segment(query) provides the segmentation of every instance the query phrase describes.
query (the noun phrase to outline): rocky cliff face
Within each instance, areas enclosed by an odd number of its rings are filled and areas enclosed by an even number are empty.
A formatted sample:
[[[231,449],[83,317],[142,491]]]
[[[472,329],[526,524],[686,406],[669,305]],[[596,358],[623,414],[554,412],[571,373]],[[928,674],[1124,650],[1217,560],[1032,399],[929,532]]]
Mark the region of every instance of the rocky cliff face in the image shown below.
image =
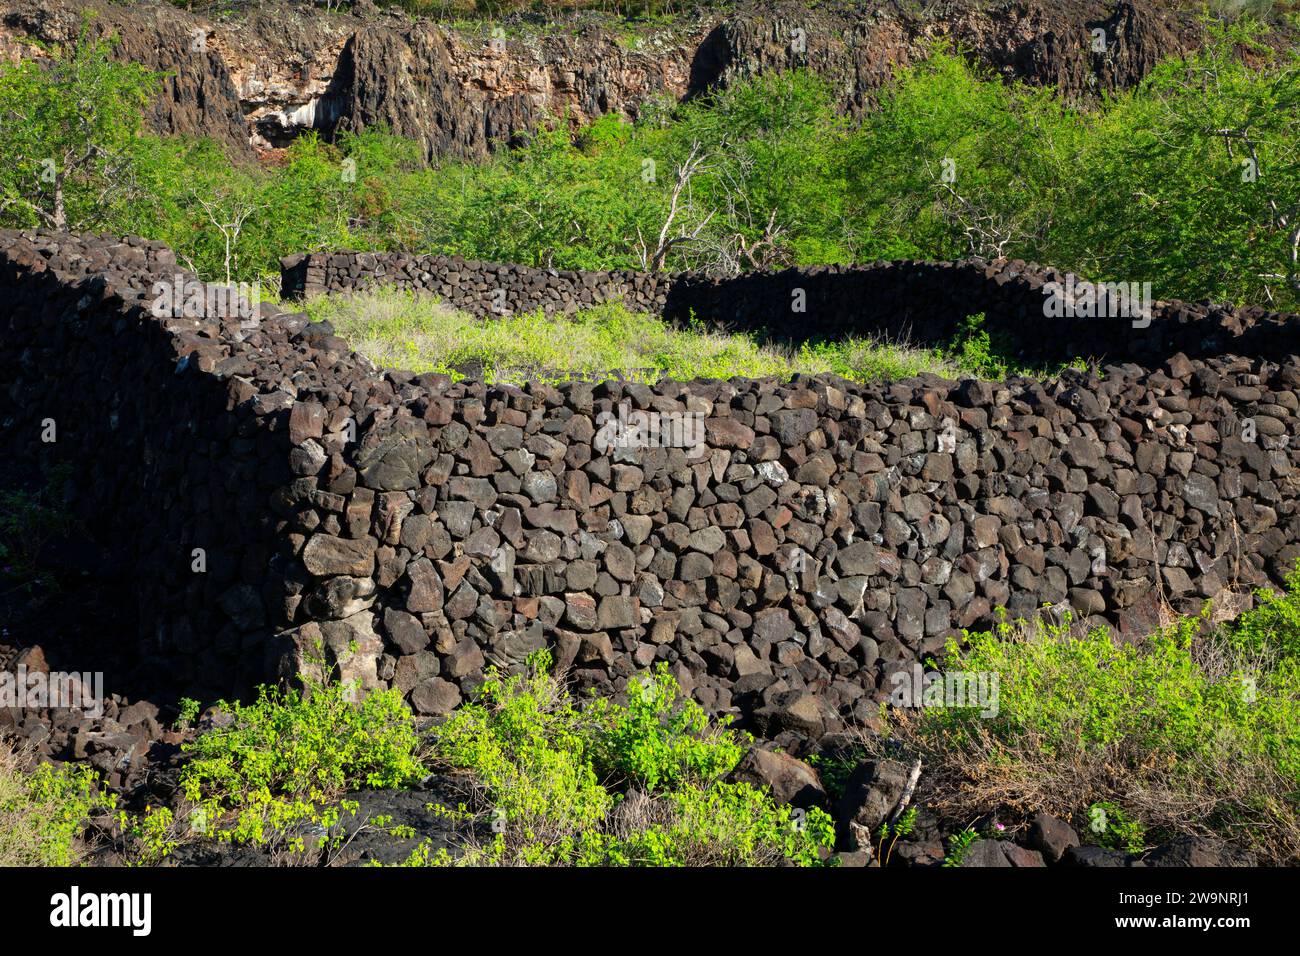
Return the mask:
[[[118,54],[168,74],[150,120],[160,132],[207,134],[242,152],[285,145],[302,130],[334,131],[381,124],[423,143],[427,156],[474,156],[519,138],[549,114],[580,123],[613,110],[632,117],[651,96],[687,97],[769,71],[808,66],[828,79],[848,112],[862,111],[895,65],[910,62],[933,40],[950,39],[999,75],[1057,87],[1068,97],[1124,88],[1144,78],[1159,58],[1195,46],[1201,33],[1189,14],[1165,0],[1012,0],[900,0],[860,6],[795,4],[686,13],[666,25],[628,23],[588,13],[507,25],[443,25],[389,11],[326,12],[302,4],[272,2],[190,13],[161,2],[120,5],[100,0],[0,0],[0,58],[42,55],[32,42],[60,43],[76,35],[85,13],[93,11],[92,31],[119,35]]]
[[[78,2],[6,2],[0,4],[0,62],[47,56],[45,45],[63,43],[78,36],[87,15],[93,15],[88,26],[94,36],[111,35],[117,37],[116,54],[124,59],[137,62],[166,75],[150,116],[151,126],[165,134],[207,135],[233,148],[246,151],[250,140],[241,109],[241,94],[234,83],[219,46],[209,42],[195,17],[164,4],[131,6]]]

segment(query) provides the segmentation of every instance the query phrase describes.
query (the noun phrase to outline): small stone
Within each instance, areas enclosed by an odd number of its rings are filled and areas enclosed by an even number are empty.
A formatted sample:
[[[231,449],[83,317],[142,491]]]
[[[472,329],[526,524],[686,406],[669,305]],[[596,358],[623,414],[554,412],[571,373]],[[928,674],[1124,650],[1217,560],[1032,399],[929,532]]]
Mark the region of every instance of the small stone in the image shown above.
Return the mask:
[[[440,677],[433,677],[422,682],[410,692],[410,704],[417,714],[428,715],[444,714],[451,711],[461,703],[462,697],[460,690],[456,685]]]
[[[369,576],[373,570],[377,541],[369,537],[355,539],[338,537],[326,534],[316,534],[309,539],[302,555],[304,565],[310,573],[317,576],[346,575],[361,577]]]

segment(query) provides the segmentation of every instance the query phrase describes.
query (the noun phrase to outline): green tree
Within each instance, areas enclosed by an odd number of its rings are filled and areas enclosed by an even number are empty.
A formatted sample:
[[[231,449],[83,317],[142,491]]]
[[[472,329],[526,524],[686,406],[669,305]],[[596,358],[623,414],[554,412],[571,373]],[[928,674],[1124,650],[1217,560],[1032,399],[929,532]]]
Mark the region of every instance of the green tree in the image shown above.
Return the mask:
[[[845,124],[835,111],[829,89],[821,78],[801,70],[783,74],[763,75],[725,90],[709,100],[685,105],[668,131],[671,147],[678,155],[698,143],[706,151],[708,167],[695,184],[701,207],[717,213],[703,242],[688,251],[689,264],[731,274],[745,268],[851,261],[855,254],[845,220]]]
[[[138,65],[115,62],[110,56],[111,41],[92,38],[88,21],[75,44],[46,63],[31,58],[11,67],[0,67],[0,154],[7,160],[0,167],[0,221],[22,226],[38,225],[60,230],[104,227],[133,191],[133,147],[142,125],[143,112],[155,88],[156,76]]]
[[[1229,25],[1209,24],[1210,43],[1189,57],[1162,62],[1141,87],[1115,98],[1094,121],[1075,170],[1074,184],[1043,257],[1095,278],[1153,281],[1156,297],[1267,302],[1290,308],[1300,302],[1300,52],[1276,53],[1258,41],[1258,26],[1246,20]]]
[[[1046,90],[1003,84],[998,78],[982,76],[961,56],[939,45],[924,60],[901,72],[882,93],[878,104],[851,139],[847,199],[862,258],[946,258],[975,255],[994,257],[1032,253],[1049,233],[1063,184],[1070,182],[1069,168],[1080,130],[1078,116]]]

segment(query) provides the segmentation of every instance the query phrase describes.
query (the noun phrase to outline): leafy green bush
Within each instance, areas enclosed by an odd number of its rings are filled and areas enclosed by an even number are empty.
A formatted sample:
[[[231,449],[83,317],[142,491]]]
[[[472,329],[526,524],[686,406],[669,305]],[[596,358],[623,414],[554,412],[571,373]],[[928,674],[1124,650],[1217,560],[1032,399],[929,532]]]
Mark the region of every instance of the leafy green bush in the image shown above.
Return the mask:
[[[168,807],[148,805],[142,813],[132,813],[119,809],[117,821],[123,845],[128,849],[124,856],[127,866],[150,866],[159,864],[172,854],[183,839],[182,828],[173,811]]]
[[[436,730],[432,743],[432,758],[447,767],[468,772],[473,787],[460,815],[494,834],[485,842],[472,842],[457,863],[479,865],[764,865],[784,861],[814,865],[833,843],[833,827],[826,813],[777,807],[768,793],[718,779],[740,760],[746,745],[733,731],[710,726],[696,703],[679,698],[677,686],[665,669],[657,670],[648,680],[631,682],[627,706],[601,699],[581,708],[547,672],[549,656],[535,656],[527,673],[503,679],[493,672],[482,686],[479,699],[461,708]],[[430,854],[427,847],[416,852],[412,863],[451,863],[449,853]]]
[[[1024,812],[1044,810],[1087,822],[1087,808],[1097,803],[1123,809],[1110,818],[1163,834],[1218,832],[1254,848],[1263,858],[1276,862],[1300,860],[1300,663],[1284,653],[1260,654],[1261,645],[1285,651],[1296,639],[1294,608],[1300,597],[1300,577],[1294,577],[1288,595],[1269,599],[1225,629],[1210,627],[1208,613],[1183,620],[1136,643],[1115,641],[1105,628],[1081,634],[1069,624],[1001,625],[997,631],[965,635],[964,647],[951,641],[944,669],[998,675],[999,693],[995,716],[981,716],[979,708],[931,708],[904,722],[902,734],[928,753],[929,785],[940,790],[931,802],[945,803],[957,818],[1001,806]],[[1125,829],[1125,842],[1138,830]]]
[[[444,765],[473,772],[477,802],[491,818],[500,838],[490,854],[495,859],[506,851],[503,829],[508,822],[513,846],[520,859],[535,865],[572,860],[586,834],[594,832],[614,806],[615,796],[602,787],[589,757],[589,742],[579,711],[539,665],[527,675],[502,679],[492,673],[480,688],[478,701],[463,706],[433,734],[431,758]]]
[[[115,804],[114,796],[101,789],[96,772],[85,766],[40,764],[28,774],[21,770],[18,756],[6,745],[0,745],[0,866],[67,866],[77,864],[85,854],[81,839],[91,818],[98,813],[111,811]]]
[[[980,72],[942,43],[884,87],[878,105],[848,139],[847,206],[860,258],[950,258],[972,255],[989,257],[1026,255],[1049,233],[1054,206],[1068,199],[1067,188],[1074,178],[1073,155],[1080,132],[1081,117],[1048,90],[1007,83]]]
[[[632,684],[627,706],[600,699],[580,708],[546,671],[550,658],[537,655],[527,673],[505,679],[490,671],[475,702],[462,707],[435,729],[428,744],[436,764],[460,772],[468,800],[456,809],[431,804],[429,810],[466,829],[467,845],[457,857],[420,845],[410,864],[631,865],[771,864],[785,860],[814,865],[833,842],[833,827],[825,813],[775,806],[770,794],[719,780],[738,763],[749,741],[722,726],[711,725],[697,702],[681,697],[675,682],[663,668]],[[348,788],[408,786],[427,774],[414,721],[396,691],[377,692],[354,703],[346,685],[311,683],[306,694],[263,688],[255,704],[221,704],[228,718],[187,745],[179,786],[189,804],[179,816],[166,807],[120,818],[134,861],[150,864],[164,860],[183,841],[196,835],[301,854],[309,847],[328,850],[341,844],[341,815],[356,812],[356,802],[338,800]]]
[[[1282,303],[1292,309],[1300,302],[1300,277],[1292,252],[1296,210],[1300,203],[1300,52],[1292,47],[1279,54],[1263,42],[1259,26],[1245,18],[1231,25],[1208,21],[1209,42],[1193,55],[1163,60],[1137,89],[1115,98],[1085,124],[1070,171],[1072,176],[1047,241],[1033,254],[1094,278],[1152,280],[1156,297]]]
[[[1288,662],[1300,661],[1300,567],[1287,576],[1287,589],[1280,593],[1268,588],[1259,589],[1255,594],[1259,604],[1225,627],[1225,632],[1233,644],[1243,652],[1281,658]]]
[[[649,791],[690,781],[708,782],[732,770],[741,759],[751,741],[741,735],[710,728],[708,715],[696,701],[679,697],[678,685],[663,663],[654,672],[628,682],[626,705],[615,705],[603,698],[590,704],[585,715],[594,726],[592,760],[603,781],[632,784]]]
[[[238,843],[264,844],[290,836],[288,842],[300,848],[305,844],[300,834],[312,823],[329,827],[337,796],[352,787],[401,787],[423,778],[425,771],[418,756],[419,740],[409,711],[397,690],[377,691],[354,702],[352,688],[339,682],[311,683],[306,692],[262,688],[254,704],[221,704],[231,723],[204,732],[184,748],[188,758],[179,778],[182,794],[195,805],[189,821],[197,831]]]

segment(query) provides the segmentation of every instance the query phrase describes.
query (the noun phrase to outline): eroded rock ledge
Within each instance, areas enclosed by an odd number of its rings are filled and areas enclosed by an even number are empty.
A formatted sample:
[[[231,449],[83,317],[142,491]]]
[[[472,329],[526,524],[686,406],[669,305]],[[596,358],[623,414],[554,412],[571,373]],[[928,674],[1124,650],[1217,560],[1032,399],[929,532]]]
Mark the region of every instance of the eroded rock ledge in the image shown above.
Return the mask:
[[[0,58],[43,55],[30,41],[58,44],[76,37],[84,12],[94,10],[93,31],[119,35],[118,55],[168,74],[150,119],[159,132],[212,136],[236,151],[283,146],[304,129],[332,132],[381,124],[423,144],[427,156],[477,156],[499,143],[512,143],[550,115],[581,124],[611,111],[634,117],[648,97],[685,98],[762,72],[807,66],[826,78],[847,112],[860,112],[896,64],[914,61],[932,39],[949,38],[996,74],[1058,88],[1069,97],[1128,88],[1147,75],[1159,59],[1193,47],[1202,36],[1190,9],[1164,0],[1031,0],[1010,4],[973,0],[940,3],[818,4],[754,4],[696,9],[661,24],[626,22],[593,13],[517,19],[504,24],[450,25],[412,19],[397,11],[331,13],[311,5],[287,2],[232,4],[189,13],[162,1],[125,4],[97,0],[0,0]],[[1094,52],[1092,30],[1107,36],[1107,52]]]

